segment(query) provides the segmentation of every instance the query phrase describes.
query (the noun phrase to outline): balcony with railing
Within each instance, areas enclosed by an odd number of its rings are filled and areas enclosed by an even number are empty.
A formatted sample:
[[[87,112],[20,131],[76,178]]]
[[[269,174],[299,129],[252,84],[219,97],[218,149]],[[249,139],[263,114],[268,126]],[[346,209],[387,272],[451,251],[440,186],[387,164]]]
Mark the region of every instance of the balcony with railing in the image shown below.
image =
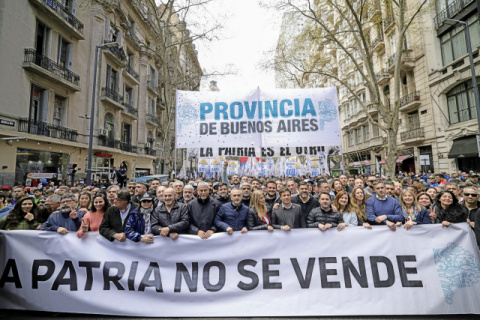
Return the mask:
[[[126,63],[127,57],[123,49],[124,48],[114,47],[108,47],[110,48],[105,48],[104,51],[107,57],[109,57],[117,66],[121,67],[125,67]],[[105,41],[105,43],[110,43],[110,41]]]
[[[156,156],[156,151],[155,149],[151,147],[151,143],[147,143],[145,144],[144,153],[147,155],[152,156]]]
[[[115,140],[111,138],[109,138],[105,136],[101,136],[100,138],[99,136],[99,145],[105,147],[119,149],[119,140]]]
[[[137,153],[137,146],[134,146],[127,142],[120,142],[120,150],[127,152],[133,153]]]
[[[415,66],[415,60],[413,56],[413,51],[410,49],[406,49],[408,50],[404,50],[401,56],[401,61],[400,68],[403,70],[408,71],[412,70]],[[394,73],[396,61],[396,53],[394,53],[387,61],[387,65],[388,71],[392,74]]]
[[[138,115],[138,111],[134,106],[127,102],[123,102],[122,104],[125,108],[123,111],[123,113],[135,119],[137,119]]]
[[[151,90],[155,95],[158,95],[158,83],[157,81],[153,79],[149,79],[147,82],[147,89]]]
[[[387,83],[390,79],[390,74],[389,74],[387,69],[381,69],[376,75],[376,79],[379,84],[382,85]]]
[[[125,39],[138,50],[140,47],[141,42],[134,30],[130,29],[129,31],[125,33]]]
[[[384,52],[385,46],[384,38],[383,35],[379,35],[372,41],[371,46],[373,51],[378,53],[379,54],[383,52]]]
[[[127,65],[124,70],[124,74],[125,74],[131,78],[136,84],[138,84],[139,78],[139,74],[135,71],[131,65]]]
[[[53,0],[30,0],[30,2],[36,6],[40,11],[46,15],[47,19],[51,19],[62,27],[62,31],[75,38],[79,40],[84,40],[83,30],[84,32],[84,24],[78,19],[73,14],[69,9],[62,5],[59,1]]]
[[[405,143],[411,142],[415,142],[424,140],[425,136],[423,127],[416,127],[418,128],[413,128],[404,132],[403,131],[400,135],[401,141]]]
[[[53,81],[61,84],[65,86],[74,91],[80,91],[79,83],[80,81],[80,76],[60,65],[54,61],[47,57],[36,52],[35,49],[24,49],[24,58],[23,67],[28,70],[32,72],[36,73]]]
[[[469,5],[474,2],[476,1],[474,0],[458,0],[451,3],[443,10],[437,14],[434,18],[434,22],[436,29],[437,29],[444,25],[446,20],[454,18],[455,16]]]
[[[409,112],[418,109],[421,103],[420,98],[420,92],[418,91],[414,91],[400,98],[400,111],[405,112]]]
[[[123,101],[123,96],[114,90],[108,87],[102,87],[101,92],[100,100],[107,102],[113,106],[122,110],[126,109],[125,108],[122,103]]]
[[[18,132],[24,132],[36,135],[65,140],[76,142],[78,134],[76,130],[72,130],[65,127],[60,126],[27,118],[21,118],[19,121]]]
[[[159,122],[157,117],[154,115],[150,113],[147,113],[146,115],[146,119],[149,123],[154,125],[156,126],[160,125],[157,123]]]

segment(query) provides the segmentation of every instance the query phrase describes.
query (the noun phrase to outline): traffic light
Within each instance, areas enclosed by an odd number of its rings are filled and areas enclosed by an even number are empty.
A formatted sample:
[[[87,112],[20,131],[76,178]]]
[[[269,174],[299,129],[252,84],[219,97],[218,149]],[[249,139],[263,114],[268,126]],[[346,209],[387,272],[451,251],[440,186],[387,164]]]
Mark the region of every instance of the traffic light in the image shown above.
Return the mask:
[[[77,169],[77,164],[75,163],[71,163],[73,164],[69,164],[68,170],[68,174],[71,175],[75,175],[76,171],[77,173],[76,167]]]

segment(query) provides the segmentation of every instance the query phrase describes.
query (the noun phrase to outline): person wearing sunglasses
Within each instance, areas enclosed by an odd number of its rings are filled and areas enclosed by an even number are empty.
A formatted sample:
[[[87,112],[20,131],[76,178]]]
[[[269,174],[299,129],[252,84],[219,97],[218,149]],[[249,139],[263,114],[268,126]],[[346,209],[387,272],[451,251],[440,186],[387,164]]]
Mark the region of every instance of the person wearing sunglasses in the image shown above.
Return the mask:
[[[474,230],[475,226],[475,222],[477,213],[479,207],[479,192],[477,188],[469,186],[464,188],[463,193],[463,201],[462,205],[468,210],[468,215],[467,222]]]
[[[140,200],[140,206],[138,211],[130,215],[127,221],[125,228],[125,234],[128,239],[135,242],[142,242],[146,244],[151,244],[154,242],[153,235],[151,231],[151,216],[154,209],[154,196],[147,192],[145,192]]]

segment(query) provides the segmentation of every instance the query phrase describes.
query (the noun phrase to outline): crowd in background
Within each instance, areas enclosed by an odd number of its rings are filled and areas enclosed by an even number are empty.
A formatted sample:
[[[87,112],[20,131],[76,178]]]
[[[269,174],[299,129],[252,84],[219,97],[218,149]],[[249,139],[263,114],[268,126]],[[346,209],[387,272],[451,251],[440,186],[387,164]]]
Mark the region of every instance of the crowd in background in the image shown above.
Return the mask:
[[[124,173],[105,183],[86,186],[82,180],[75,182],[74,186],[56,185],[43,179],[37,183],[37,187],[11,186],[3,185],[0,194],[0,230],[42,230],[56,232],[62,235],[74,231],[79,239],[87,237],[89,231],[97,231],[109,241],[131,241],[153,243],[156,236],[168,237],[174,240],[181,234],[194,234],[205,240],[217,232],[226,232],[231,235],[236,231],[243,233],[256,230],[264,230],[270,232],[277,230],[289,231],[296,228],[317,228],[322,232],[334,228],[340,231],[345,228],[360,227],[371,229],[374,225],[382,225],[393,231],[400,227],[409,229],[419,224],[441,224],[444,228],[456,223],[466,222],[474,230],[480,247],[479,186],[478,175],[474,173],[440,174],[425,173],[413,174],[400,173],[394,177],[371,174],[307,177],[256,177],[234,175],[226,176],[226,162],[221,179],[175,179],[163,181],[153,179],[146,182],[126,181]]]

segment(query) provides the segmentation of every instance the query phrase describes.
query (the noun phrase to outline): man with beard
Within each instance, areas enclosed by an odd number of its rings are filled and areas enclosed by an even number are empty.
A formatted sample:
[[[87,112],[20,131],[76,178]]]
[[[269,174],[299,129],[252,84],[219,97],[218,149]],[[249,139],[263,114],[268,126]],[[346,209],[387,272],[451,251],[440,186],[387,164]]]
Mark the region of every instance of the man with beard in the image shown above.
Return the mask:
[[[246,226],[246,222],[248,214],[248,207],[242,203],[242,191],[238,189],[233,189],[231,193],[231,202],[221,206],[215,218],[215,222],[214,223],[217,229],[226,232],[230,235],[235,231],[241,231],[241,233],[245,233],[248,231]]]
[[[290,202],[300,205],[303,215],[304,213],[304,217],[306,220],[308,216],[312,209],[316,208],[320,206],[319,201],[309,195],[308,188],[308,183],[304,181],[300,181],[299,184],[298,188],[299,194],[297,197],[292,197],[292,201]]]
[[[376,195],[375,194],[375,191],[373,186],[374,184],[377,180],[375,176],[373,175],[372,175],[368,177],[366,181],[367,185],[364,189],[365,194],[372,196]]]
[[[343,222],[342,215],[338,212],[333,212],[331,204],[331,198],[329,193],[323,192],[320,195],[320,206],[312,210],[309,214],[307,218],[307,227],[312,228],[316,228],[318,227],[321,231],[325,231],[333,227],[338,227],[339,232],[344,227]]]
[[[193,199],[194,201],[194,187],[190,185],[186,185],[183,189],[183,199],[178,202],[180,202],[185,204],[185,205],[189,204]]]
[[[78,213],[75,209],[76,202],[75,201],[76,197],[72,193],[68,193],[61,196],[61,206],[59,210],[55,212],[50,215],[45,223],[40,228],[40,230],[51,231],[55,231],[60,234],[64,235],[71,231],[75,232],[80,228],[81,222],[84,212],[80,211]]]
[[[134,203],[139,204],[142,197],[144,193],[148,191],[148,188],[146,183],[142,182],[137,182],[135,186],[135,194],[132,199],[131,201]]]
[[[189,231],[190,234],[198,235],[201,239],[208,239],[216,230],[214,223],[216,215],[220,208],[220,204],[211,197],[209,195],[209,185],[205,182],[200,182],[197,187],[198,197],[189,203],[187,207],[190,220]]]
[[[226,183],[220,182],[222,183],[219,183],[217,187],[218,187],[217,193],[214,198],[214,199],[222,205],[227,203],[230,202],[230,198],[228,194],[228,187]]]
[[[403,191],[403,187],[401,183],[399,182],[395,182],[394,185],[394,197],[398,199],[399,198],[402,191]]]
[[[386,193],[387,195],[392,197],[396,197],[394,191],[395,191],[395,187],[393,182],[389,181],[386,181],[385,183],[385,187]]]
[[[341,174],[339,177],[339,179],[345,191],[347,191],[348,195],[349,193],[350,195],[353,190],[353,187],[349,186],[348,183],[348,178],[346,174]]]
[[[259,180],[255,178],[253,178],[251,183],[253,191],[257,190],[261,190],[261,185]]]
[[[247,209],[250,205],[250,202],[252,190],[251,185],[247,182],[243,182],[240,184],[240,188],[242,193],[242,203],[247,206]]]
[[[265,199],[265,203],[267,207],[267,214],[270,216],[272,212],[274,205],[279,202],[279,196],[277,193],[277,184],[274,180],[269,180],[266,185]]]
[[[189,218],[187,206],[185,204],[175,201],[175,192],[173,188],[168,188],[164,190],[163,195],[164,203],[155,209],[151,217],[152,225],[152,233],[155,235],[160,235],[163,237],[169,237],[173,240],[178,239],[179,233],[188,233],[189,222]]]

